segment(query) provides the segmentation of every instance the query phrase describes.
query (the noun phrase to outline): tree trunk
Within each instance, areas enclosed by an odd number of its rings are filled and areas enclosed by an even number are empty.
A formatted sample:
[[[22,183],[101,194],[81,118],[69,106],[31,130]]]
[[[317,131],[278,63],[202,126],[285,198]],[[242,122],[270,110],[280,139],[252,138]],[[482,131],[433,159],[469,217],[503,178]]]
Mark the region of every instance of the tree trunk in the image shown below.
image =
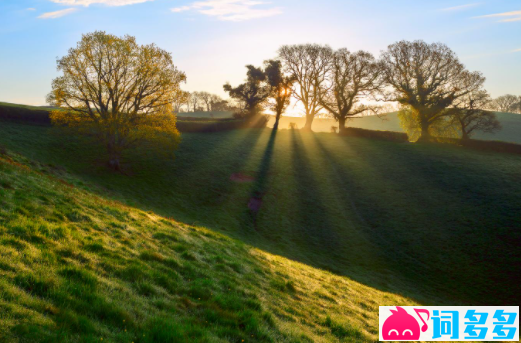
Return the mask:
[[[274,123],[273,130],[278,130],[280,118],[281,118],[281,113],[277,113],[276,116],[275,125]]]
[[[302,130],[305,131],[312,131],[312,124],[314,119],[314,115],[312,115],[306,114],[306,120],[305,125]]]
[[[120,155],[119,154],[116,150],[113,144],[109,144],[108,146],[108,150],[110,158],[108,163],[110,168],[115,171],[121,171],[120,159]]]
[[[340,118],[339,119],[339,135],[343,135],[346,131],[345,122],[346,124],[346,118],[344,117]]]
[[[464,130],[463,129],[462,134],[461,140],[466,141],[468,141],[470,139],[470,135]]]
[[[421,127],[421,131],[420,136],[417,142],[430,142],[432,137],[429,131],[429,123],[426,121],[421,121],[420,123]]]

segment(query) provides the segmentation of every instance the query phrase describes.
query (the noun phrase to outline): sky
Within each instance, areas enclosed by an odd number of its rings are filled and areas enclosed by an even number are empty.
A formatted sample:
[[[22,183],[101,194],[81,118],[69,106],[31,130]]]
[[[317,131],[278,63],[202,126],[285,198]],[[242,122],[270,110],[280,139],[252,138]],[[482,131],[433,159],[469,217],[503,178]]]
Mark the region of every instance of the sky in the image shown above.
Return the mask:
[[[187,73],[188,81],[184,88],[189,91],[208,91],[226,97],[222,87],[227,81],[236,86],[244,80],[247,64],[261,65],[264,60],[276,57],[278,48],[284,44],[314,43],[327,44],[336,49],[345,47],[352,51],[365,50],[377,56],[389,45],[397,41],[422,39],[428,42],[442,42],[454,50],[468,69],[481,71],[487,79],[485,86],[494,97],[509,93],[521,95],[521,0],[462,0],[456,1],[436,0],[181,0],[0,0],[0,101],[44,106],[53,80],[58,74],[55,61],[66,54],[68,49],[75,46],[83,34],[99,30],[118,35],[132,34],[142,44],[154,43],[171,53],[178,68]]]

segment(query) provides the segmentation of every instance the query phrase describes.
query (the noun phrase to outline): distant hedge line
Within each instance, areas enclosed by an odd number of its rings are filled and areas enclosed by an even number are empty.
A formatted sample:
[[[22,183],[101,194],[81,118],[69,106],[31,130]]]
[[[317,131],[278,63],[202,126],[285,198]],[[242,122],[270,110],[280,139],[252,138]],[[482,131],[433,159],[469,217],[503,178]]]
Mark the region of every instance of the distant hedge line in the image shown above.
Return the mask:
[[[8,105],[0,105],[0,119],[17,122],[27,122],[35,124],[50,125],[51,123],[49,115],[49,111],[44,109],[40,110]]]
[[[207,133],[234,130],[254,126],[251,120],[239,119],[216,119],[212,120],[211,118],[191,118],[183,117],[178,119],[177,126],[180,132],[203,132]],[[6,105],[0,105],[0,119],[15,122],[21,122],[44,125],[51,125],[51,121],[49,115],[49,111],[44,109],[40,110],[36,109]]]
[[[389,131],[369,130],[360,128],[356,128],[348,127],[341,135],[348,136],[359,137],[377,139],[392,141],[397,142],[408,142],[408,137],[406,133],[404,133]]]

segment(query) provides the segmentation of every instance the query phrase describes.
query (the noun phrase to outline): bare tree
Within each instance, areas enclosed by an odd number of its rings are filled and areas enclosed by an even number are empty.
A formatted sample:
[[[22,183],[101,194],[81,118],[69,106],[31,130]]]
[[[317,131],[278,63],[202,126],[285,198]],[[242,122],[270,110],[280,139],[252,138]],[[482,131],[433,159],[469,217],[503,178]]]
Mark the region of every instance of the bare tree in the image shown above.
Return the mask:
[[[212,111],[211,110],[212,94],[211,94],[207,92],[198,92],[198,94],[200,102],[206,106],[207,113],[208,112]]]
[[[347,119],[367,112],[371,112],[376,113],[380,107],[378,105],[364,104],[360,100],[372,95],[382,87],[382,75],[380,66],[371,53],[363,51],[352,53],[345,49],[341,49],[335,52],[331,64],[331,69],[328,75],[327,82],[323,84],[320,94],[320,105],[330,113],[339,123],[339,134],[343,134],[346,128],[345,125]]]
[[[438,120],[448,113],[444,111],[457,99],[480,89],[486,79],[478,72],[469,72],[458,59],[454,52],[445,45],[440,43],[428,44],[423,41],[401,41],[389,46],[387,51],[382,54],[381,63],[385,80],[391,89],[385,92],[385,100],[398,102],[402,105],[410,107],[414,117],[421,129],[420,141],[429,141],[430,137],[429,127]]]
[[[460,98],[453,103],[454,109],[447,110],[452,118],[453,123],[457,125],[461,132],[461,136],[462,140],[467,140],[471,138],[472,134],[478,131],[489,133],[493,133],[501,129],[501,125],[495,113],[485,110],[491,101],[489,94],[484,90],[478,90],[478,91],[470,93]]]
[[[192,110],[193,108],[193,112],[197,112],[199,104],[200,104],[200,97],[199,92],[192,92],[190,95],[188,103],[189,105],[189,111],[191,107]]]
[[[333,50],[328,46],[322,46],[315,44],[307,44],[303,45],[298,45],[284,46],[279,49],[279,58],[282,60],[285,72],[293,76],[296,81],[294,88],[292,92],[294,97],[303,104],[305,110],[306,122],[303,130],[311,131],[312,124],[315,117],[322,108],[319,95],[321,86],[326,80],[333,54]]]
[[[521,104],[521,97],[518,97],[514,95],[508,94],[507,95],[501,96],[495,99],[492,103],[492,108],[497,111],[500,112],[517,112],[519,107]]]

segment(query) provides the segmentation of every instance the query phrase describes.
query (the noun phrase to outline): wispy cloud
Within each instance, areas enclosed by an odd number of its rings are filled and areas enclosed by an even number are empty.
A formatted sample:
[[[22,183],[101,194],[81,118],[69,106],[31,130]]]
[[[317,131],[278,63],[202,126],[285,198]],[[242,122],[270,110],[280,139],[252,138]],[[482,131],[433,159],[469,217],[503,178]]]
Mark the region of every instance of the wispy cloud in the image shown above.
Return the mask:
[[[495,14],[486,15],[477,17],[475,18],[503,18],[499,21],[502,22],[510,22],[521,21],[521,11],[510,11],[512,12],[507,12]]]
[[[73,8],[69,8],[63,10],[52,12],[48,12],[41,15],[37,18],[44,19],[54,19],[62,17],[77,11],[77,9]]]
[[[28,8],[25,10],[30,11],[34,11],[37,9],[35,8]]]
[[[441,9],[441,11],[450,12],[458,11],[462,11],[468,9],[479,6],[482,3],[472,3],[468,4],[451,7]]]
[[[70,6],[82,6],[87,7],[93,4],[103,4],[109,6],[123,6],[137,4],[155,0],[49,0],[55,3],[62,4]]]
[[[171,9],[171,11],[177,13],[190,10],[195,10],[202,14],[210,16],[216,17],[220,20],[227,21],[243,21],[274,16],[282,13],[282,9],[280,7],[260,8],[258,6],[271,4],[266,2],[253,0],[208,0],[195,2],[189,6],[185,6]]]
[[[514,50],[511,52],[521,52],[521,48],[519,49]]]

